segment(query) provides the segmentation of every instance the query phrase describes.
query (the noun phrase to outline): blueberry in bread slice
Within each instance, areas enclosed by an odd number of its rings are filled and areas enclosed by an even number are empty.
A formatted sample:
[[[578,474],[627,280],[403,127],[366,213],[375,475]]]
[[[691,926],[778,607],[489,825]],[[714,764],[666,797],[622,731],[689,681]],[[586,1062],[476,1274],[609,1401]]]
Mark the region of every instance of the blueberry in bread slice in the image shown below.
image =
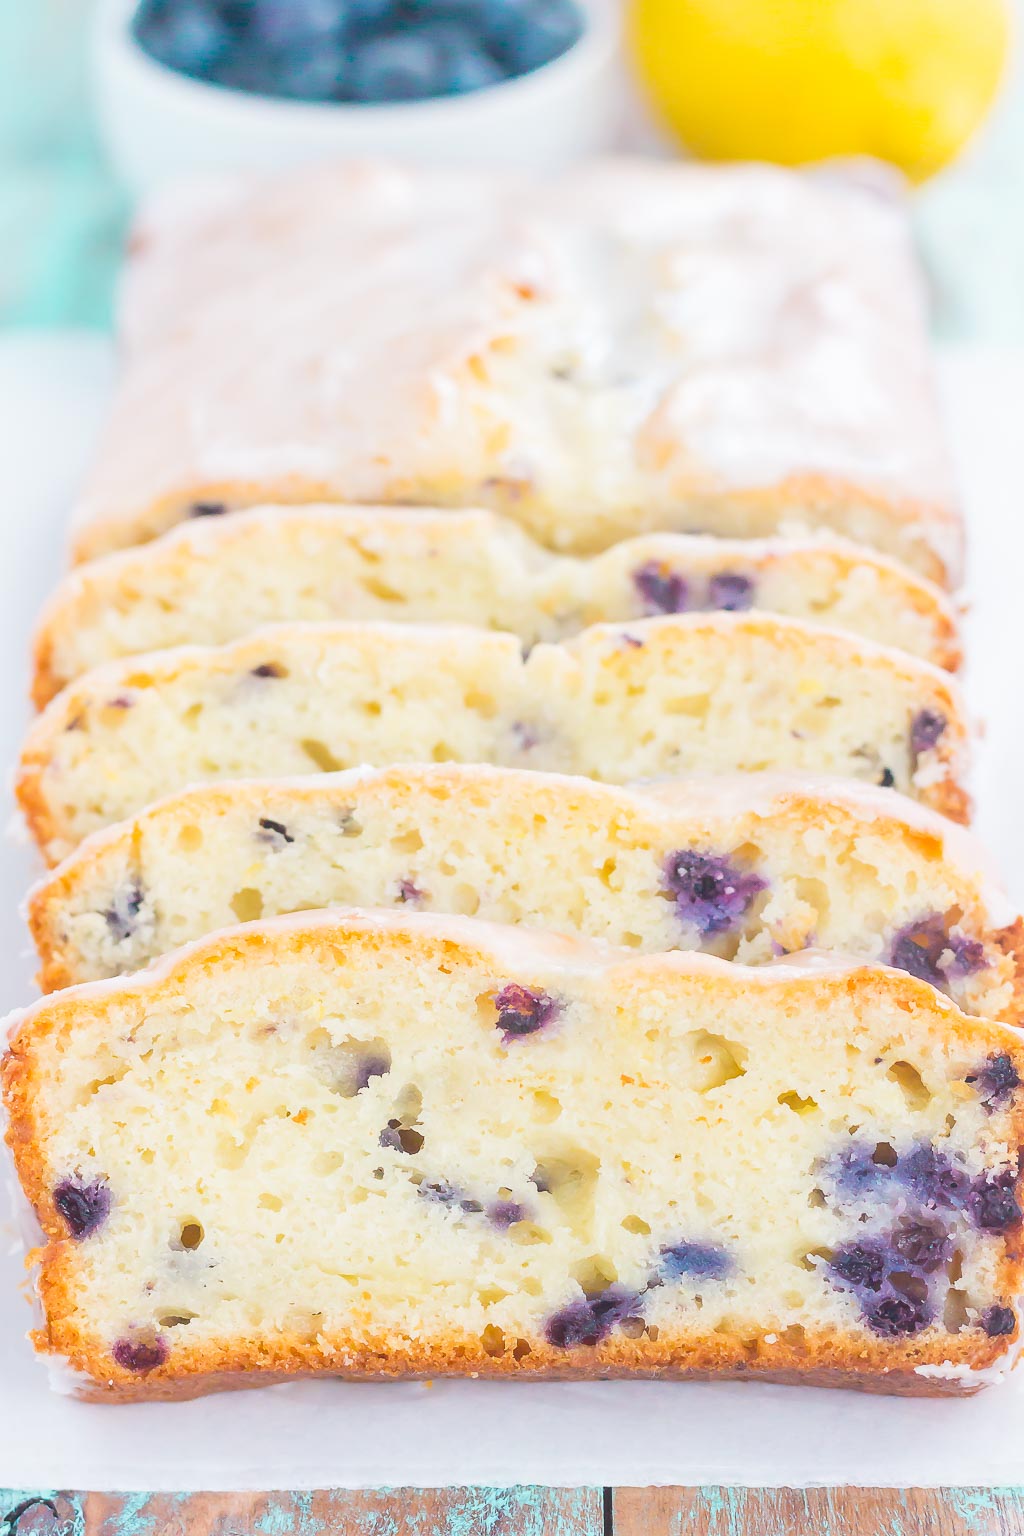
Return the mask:
[[[605,781],[772,768],[829,772],[891,785],[956,818],[966,818],[965,725],[949,674],[910,657],[828,629],[767,615],[720,613],[641,620],[627,627],[593,626],[566,644],[535,646],[525,658],[517,638],[467,627],[324,623],[271,626],[221,648],[184,647],[127,659],[93,670],[65,689],[32,724],[22,756],[17,790],[31,828],[50,861],[56,861],[88,834],[193,781],[334,771],[364,764],[428,761],[486,762],[587,775]]]
[[[850,782],[748,775],[623,788],[576,777],[481,765],[416,764],[282,780],[237,781],[188,788],[89,838],[30,894],[28,917],[40,958],[43,990],[130,972],[187,941],[237,922],[308,909],[354,905],[464,915],[570,933],[642,951],[698,950],[753,965],[811,947],[901,968],[946,992],[967,1012],[1017,1023],[1024,994],[1024,925],[988,871],[984,852],[966,831],[896,792]]]
[[[53,593],[36,632],[34,697],[40,707],[73,678],[109,660],[185,643],[220,644],[263,624],[289,620],[453,621],[515,633],[527,643],[565,638],[591,623],[679,612],[763,610],[837,626],[954,669],[960,659],[955,612],[941,589],[882,555],[835,538],[739,541],[670,533],[631,538],[591,558],[559,556],[535,544],[515,523],[489,512],[377,507],[271,507],[186,522],[155,541],[78,566]]]
[[[1016,1031],[966,1017],[924,981],[889,969],[791,965],[752,969],[697,955],[624,956],[575,940],[431,915],[338,912],[277,919],[213,936],[127,981],[90,984],[48,997],[16,1020],[2,1078],[18,1175],[45,1233],[37,1259],[44,1316],[35,1344],[70,1367],[84,1396],[173,1397],[306,1375],[737,1376],[914,1393],[970,1392],[1014,1357],[1022,1275],[1019,1176],[1024,1048]]]

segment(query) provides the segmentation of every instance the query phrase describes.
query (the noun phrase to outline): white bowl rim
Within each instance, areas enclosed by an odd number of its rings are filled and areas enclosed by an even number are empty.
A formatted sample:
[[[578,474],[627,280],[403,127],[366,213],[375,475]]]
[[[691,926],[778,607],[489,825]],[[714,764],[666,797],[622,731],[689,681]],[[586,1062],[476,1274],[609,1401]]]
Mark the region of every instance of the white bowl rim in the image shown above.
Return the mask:
[[[153,59],[134,39],[129,26],[140,0],[101,0],[96,12],[96,43],[99,48],[116,52],[122,65],[146,75],[149,88],[178,96],[182,105],[232,113],[240,118],[247,115],[275,116],[312,127],[358,120],[368,124],[370,116],[415,117],[425,123],[428,118],[480,115],[512,105],[528,107],[531,95],[539,108],[544,97],[562,90],[574,76],[588,74],[606,64],[620,42],[620,15],[616,0],[572,0],[585,21],[581,35],[565,52],[538,68],[482,88],[460,94],[391,103],[307,102],[258,94],[196,79]]]

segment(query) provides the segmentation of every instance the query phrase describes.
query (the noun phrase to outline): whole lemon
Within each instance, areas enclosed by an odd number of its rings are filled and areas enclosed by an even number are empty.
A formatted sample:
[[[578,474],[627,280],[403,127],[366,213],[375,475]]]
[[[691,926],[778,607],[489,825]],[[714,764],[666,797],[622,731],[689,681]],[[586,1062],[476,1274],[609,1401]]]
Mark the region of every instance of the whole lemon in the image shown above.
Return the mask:
[[[996,92],[1008,52],[1010,24],[1007,0],[631,0],[630,33],[639,71],[662,118],[694,153],[708,159],[763,159],[792,164],[838,155],[870,154],[894,163],[917,181],[937,171],[958,153],[983,117]]]

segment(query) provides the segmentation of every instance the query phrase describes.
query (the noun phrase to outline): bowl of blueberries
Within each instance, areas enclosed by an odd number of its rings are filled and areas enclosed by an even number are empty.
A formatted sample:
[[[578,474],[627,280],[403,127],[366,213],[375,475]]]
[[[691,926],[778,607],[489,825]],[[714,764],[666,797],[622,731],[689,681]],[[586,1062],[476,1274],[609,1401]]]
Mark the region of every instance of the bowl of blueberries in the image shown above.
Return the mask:
[[[483,163],[547,167],[611,145],[619,115],[618,0],[100,0],[95,35],[96,99],[102,130],[116,169],[129,188],[139,192],[178,176],[278,168],[329,156],[388,155],[450,164]]]

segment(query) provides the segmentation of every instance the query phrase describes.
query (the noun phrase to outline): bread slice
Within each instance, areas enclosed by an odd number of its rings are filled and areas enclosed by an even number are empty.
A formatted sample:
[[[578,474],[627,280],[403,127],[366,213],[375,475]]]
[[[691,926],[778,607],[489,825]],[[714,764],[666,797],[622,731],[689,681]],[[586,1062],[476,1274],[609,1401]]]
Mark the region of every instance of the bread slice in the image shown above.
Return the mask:
[[[594,626],[564,645],[537,645],[525,659],[515,637],[465,627],[319,624],[271,626],[222,648],[185,647],[115,662],[89,673],[63,691],[32,725],[22,757],[17,793],[33,832],[51,861],[62,857],[89,832],[132,814],[152,800],[195,781],[337,770],[357,765],[420,761],[489,762],[576,773],[616,783],[644,777],[772,768],[819,770],[890,783],[955,817],[966,817],[964,722],[949,675],[927,664],[831,630],[765,615],[718,614],[649,618],[628,627]]]
[[[803,781],[752,775],[624,789],[571,777],[504,768],[443,764],[360,770],[303,779],[237,782],[188,789],[87,840],[29,895],[28,918],[42,963],[43,990],[130,972],[185,942],[236,922],[307,909],[357,905],[462,914],[564,932],[646,952],[693,948],[753,965],[811,946],[909,970],[948,992],[965,1011],[1015,1023],[1024,1018],[1024,925],[986,869],[985,853],[968,833],[892,791],[836,780]]]
[[[938,588],[891,560],[840,540],[721,540],[693,535],[658,534],[627,540],[598,556],[584,559],[555,555],[532,542],[515,524],[488,511],[442,511],[401,508],[323,506],[264,509],[186,523],[151,543],[88,563],[72,572],[51,597],[36,632],[34,699],[40,707],[73,678],[108,660],[185,643],[223,644],[264,623],[289,620],[453,621],[513,632],[529,644],[566,638],[591,623],[685,611],[758,609],[830,624],[954,669],[959,663],[958,625],[952,606]]]
[[[754,970],[695,955],[628,957],[574,941],[462,919],[339,911],[233,929],[179,952],[143,976],[56,993],[16,1020],[2,1078],[18,1175],[45,1233],[38,1283],[46,1318],[34,1340],[78,1372],[81,1393],[99,1398],[173,1397],[303,1375],[733,1375],[917,1393],[971,1391],[1015,1346],[1022,1275],[1018,1177],[1024,1049],[1018,1032],[966,1017],[925,983],[897,971],[785,965]]]
[[[921,290],[901,202],[843,180],[767,167],[709,167],[643,161],[591,164],[537,180],[482,171],[447,172],[360,165],[319,166],[232,191],[144,219],[133,246],[122,349],[127,369],[76,521],[76,559],[147,540],[186,516],[265,502],[355,501],[491,507],[506,512],[548,546],[586,554],[658,527],[745,537],[773,534],[785,526],[825,527],[894,555],[934,579],[956,583],[961,535],[929,369]]]

